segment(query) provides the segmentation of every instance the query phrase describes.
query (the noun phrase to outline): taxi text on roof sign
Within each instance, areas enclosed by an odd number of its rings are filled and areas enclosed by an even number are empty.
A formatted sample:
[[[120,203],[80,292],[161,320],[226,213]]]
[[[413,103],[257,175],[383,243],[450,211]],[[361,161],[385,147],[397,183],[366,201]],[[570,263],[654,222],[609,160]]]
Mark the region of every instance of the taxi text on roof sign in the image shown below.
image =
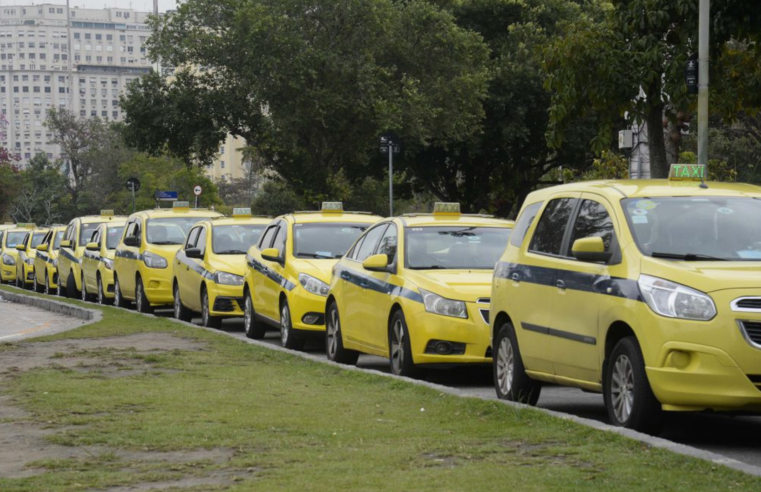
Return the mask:
[[[705,164],[672,164],[670,169],[669,180],[676,181],[703,181],[707,176]]]
[[[114,210],[101,210],[100,215],[104,217],[111,217],[115,215],[114,212]]]
[[[189,209],[189,202],[187,201],[177,201],[173,202],[173,209]]]
[[[343,210],[343,206],[342,202],[322,202],[321,210],[324,212],[342,212]]]
[[[434,215],[460,215],[460,203],[436,202],[434,206]]]
[[[233,211],[233,217],[249,217],[252,215],[251,208],[234,208]]]
[[[22,228],[36,228],[36,224],[32,223],[19,223],[15,225],[17,226],[15,227]]]

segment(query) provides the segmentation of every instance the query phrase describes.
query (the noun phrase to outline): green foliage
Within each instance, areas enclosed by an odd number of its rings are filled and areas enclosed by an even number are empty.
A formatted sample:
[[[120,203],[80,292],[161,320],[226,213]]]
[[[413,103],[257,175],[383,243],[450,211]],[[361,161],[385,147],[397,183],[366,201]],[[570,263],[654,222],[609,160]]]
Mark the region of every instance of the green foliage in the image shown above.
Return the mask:
[[[44,154],[37,154],[30,161],[26,169],[18,173],[17,189],[10,215],[15,222],[31,222],[40,225],[48,225],[67,221],[72,211],[69,192],[67,186],[67,179],[63,172],[60,164],[51,163]]]
[[[272,180],[264,183],[261,190],[257,195],[251,204],[252,212],[256,215],[268,215],[273,217],[289,213],[298,210],[303,210],[307,208],[304,204],[304,200],[296,194],[294,190],[281,180]]]

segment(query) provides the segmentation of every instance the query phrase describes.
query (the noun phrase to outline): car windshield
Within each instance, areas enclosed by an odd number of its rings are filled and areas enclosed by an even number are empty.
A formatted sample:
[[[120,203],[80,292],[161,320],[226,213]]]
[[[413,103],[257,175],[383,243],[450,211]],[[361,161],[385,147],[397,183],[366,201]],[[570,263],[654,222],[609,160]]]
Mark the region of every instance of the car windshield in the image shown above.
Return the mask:
[[[494,269],[509,240],[511,229],[499,227],[457,227],[429,226],[427,227],[409,227],[405,229],[406,258],[407,268],[414,269]]]
[[[8,232],[6,239],[6,247],[11,248],[15,248],[18,244],[22,244],[28,232]]]
[[[79,242],[79,246],[85,246],[91,240],[92,236],[95,231],[102,223],[89,223],[87,224],[81,224],[80,229]]]
[[[294,256],[301,258],[333,259],[342,257],[355,241],[371,224],[351,223],[298,223],[293,225],[294,235]]]
[[[47,233],[43,232],[39,233],[34,233],[32,237],[31,244],[31,248],[34,249],[41,244]]]
[[[652,198],[624,199],[622,203],[632,232],[639,249],[648,256],[689,261],[761,261],[761,200],[743,197],[660,197]]]
[[[119,243],[125,226],[116,226],[112,227],[107,227],[107,235],[106,246],[108,250],[115,250]]]
[[[58,250],[60,246],[60,244],[63,239],[65,231],[60,231],[56,234],[54,242],[53,249],[54,250]]]
[[[152,219],[147,220],[147,228],[146,235],[148,243],[156,245],[181,245],[184,243],[186,236],[192,227],[197,223],[209,217],[179,217]]]
[[[251,246],[257,243],[260,236],[267,224],[259,225],[230,225],[214,226],[212,238],[212,249],[215,254],[245,254]]]

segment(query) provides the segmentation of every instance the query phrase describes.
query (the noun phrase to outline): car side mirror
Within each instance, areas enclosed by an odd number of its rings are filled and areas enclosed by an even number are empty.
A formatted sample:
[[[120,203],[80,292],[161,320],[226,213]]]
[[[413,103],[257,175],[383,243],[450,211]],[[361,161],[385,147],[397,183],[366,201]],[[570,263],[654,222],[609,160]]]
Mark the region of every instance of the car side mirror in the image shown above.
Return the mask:
[[[25,251],[26,249],[25,245],[21,244],[18,244],[14,247],[19,251]]]
[[[187,258],[197,259],[201,259],[203,258],[203,254],[199,248],[190,248],[184,251]]]
[[[612,252],[606,252],[604,243],[602,237],[588,237],[574,241],[572,248],[572,255],[578,260],[586,262],[608,262],[612,256]]]
[[[71,248],[71,241],[69,240],[62,240],[60,243],[59,247],[62,248]]]
[[[86,245],[86,250],[93,251],[98,251],[100,248],[97,242],[91,242]]]
[[[123,242],[125,246],[136,247],[140,246],[140,243],[139,238],[133,236],[129,236],[124,238]]]
[[[37,248],[36,247],[37,251],[46,252],[49,250],[49,244],[40,244]]]
[[[377,272],[386,271],[388,267],[388,256],[385,254],[377,254],[369,257],[364,260],[362,264],[363,268],[370,271],[375,271]]]
[[[263,259],[274,262],[281,263],[282,259],[280,258],[279,251],[275,248],[265,248],[261,253]]]

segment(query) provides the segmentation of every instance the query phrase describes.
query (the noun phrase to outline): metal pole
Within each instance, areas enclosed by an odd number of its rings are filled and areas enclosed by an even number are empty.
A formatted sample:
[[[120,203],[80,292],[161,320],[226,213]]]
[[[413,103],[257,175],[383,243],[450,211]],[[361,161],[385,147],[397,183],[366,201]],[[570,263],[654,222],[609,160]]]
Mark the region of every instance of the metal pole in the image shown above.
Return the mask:
[[[133,213],[135,213],[136,206],[135,205],[135,186],[133,182],[130,187],[132,191],[133,210]]]
[[[709,108],[709,48],[710,26],[710,0],[700,0],[699,9],[699,64],[698,89],[698,164],[708,164],[708,130]]]
[[[390,211],[389,216],[392,217],[394,216],[393,209],[393,147],[393,143],[390,139],[388,142],[389,168],[389,209]]]
[[[199,198],[196,194],[195,201],[195,209],[198,209],[199,203],[198,204],[199,200]]]

